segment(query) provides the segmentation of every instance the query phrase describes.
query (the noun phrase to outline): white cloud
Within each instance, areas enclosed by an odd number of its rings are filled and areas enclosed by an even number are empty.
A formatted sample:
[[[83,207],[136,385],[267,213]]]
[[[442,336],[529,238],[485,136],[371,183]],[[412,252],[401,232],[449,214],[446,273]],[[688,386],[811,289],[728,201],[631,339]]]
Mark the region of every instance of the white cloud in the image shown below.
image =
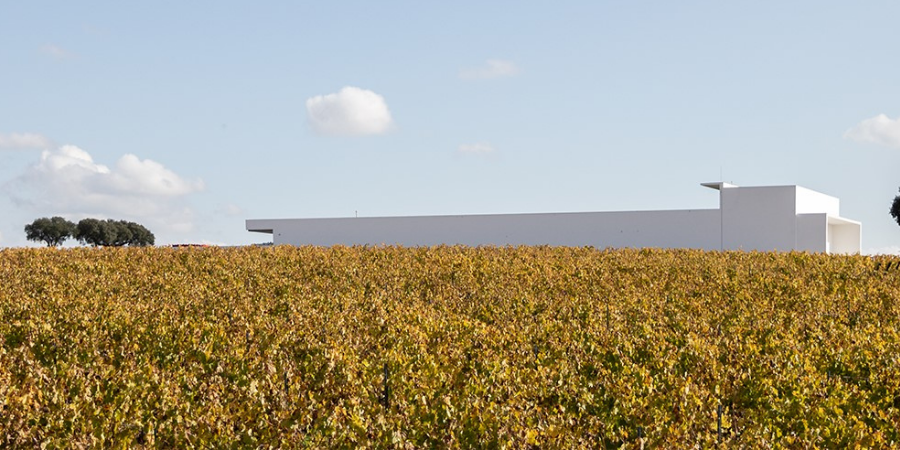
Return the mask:
[[[70,52],[60,47],[50,44],[48,44],[41,47],[40,50],[43,53],[52,57],[56,59],[67,59],[75,56]]]
[[[4,186],[4,190],[16,204],[40,214],[51,215],[62,215],[76,220],[85,217],[108,218],[136,220],[167,231],[184,232],[192,230],[194,213],[184,202],[186,196],[205,188],[201,180],[186,180],[157,162],[127,154],[121,157],[113,168],[95,162],[89,153],[73,145],[66,145],[54,150],[46,150],[42,152],[40,160],[27,169],[23,174]]]
[[[893,120],[889,118],[884,114],[883,114],[864,120],[844,133],[844,138],[846,138],[861,142],[873,143],[894,148],[900,149],[900,118]]]
[[[485,154],[492,153],[495,151],[494,147],[490,144],[486,142],[478,142],[471,144],[462,144],[458,147],[457,152],[465,154]]]
[[[486,61],[484,65],[479,67],[469,68],[460,71],[459,76],[461,79],[468,80],[491,79],[513,76],[519,73],[518,67],[511,61],[505,60],[491,59]]]
[[[307,99],[306,106],[310,123],[312,127],[316,132],[327,135],[367,135],[384,133],[390,130],[393,123],[391,115],[384,98],[380,95],[372,91],[349,86],[343,88],[337,93],[317,96]]]
[[[51,140],[41,135],[32,133],[16,133],[6,134],[0,133],[0,149],[46,149],[52,146]]]
[[[126,192],[144,195],[150,195],[170,197],[182,196],[203,189],[203,181],[186,181],[159,163],[148,159],[140,160],[136,155],[126,154],[119,159],[116,165],[116,171],[111,173],[108,182],[109,192],[115,193]]]

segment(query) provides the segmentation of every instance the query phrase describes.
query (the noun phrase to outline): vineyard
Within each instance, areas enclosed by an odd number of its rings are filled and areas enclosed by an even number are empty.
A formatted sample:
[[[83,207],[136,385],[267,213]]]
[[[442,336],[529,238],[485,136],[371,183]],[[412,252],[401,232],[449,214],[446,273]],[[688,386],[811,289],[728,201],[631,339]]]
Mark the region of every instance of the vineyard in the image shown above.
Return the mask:
[[[0,249],[0,448],[74,448],[673,448],[696,447],[879,448],[900,446],[900,265],[895,259],[800,254],[529,247],[514,248],[277,247],[218,249]]]

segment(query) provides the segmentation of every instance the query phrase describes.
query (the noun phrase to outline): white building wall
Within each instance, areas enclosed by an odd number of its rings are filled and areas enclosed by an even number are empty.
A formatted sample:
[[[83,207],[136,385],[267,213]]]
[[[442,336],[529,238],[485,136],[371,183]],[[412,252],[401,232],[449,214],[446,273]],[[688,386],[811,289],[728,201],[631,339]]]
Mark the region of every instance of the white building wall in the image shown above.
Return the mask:
[[[814,191],[798,186],[791,186],[795,188],[796,196],[796,214],[825,213],[829,215],[836,216],[840,216],[839,205],[840,203],[838,198],[833,197]]]
[[[829,252],[841,254],[850,254],[859,253],[861,248],[861,224],[857,222],[837,217],[828,217],[828,238]]]
[[[799,251],[818,252],[826,252],[829,250],[828,245],[828,233],[827,214],[823,213],[817,214],[798,214],[796,217],[796,243],[794,249]]]
[[[645,247],[719,249],[720,224],[718,210],[683,210],[672,211],[606,212],[440,216],[312,219],[247,220],[247,230],[272,231],[274,244],[333,246],[331,245],[365,245],[392,244],[408,246],[424,246],[461,244],[470,246],[487,245],[533,245],[615,247]]]
[[[727,250],[776,250],[787,251],[793,249],[795,245],[796,221],[796,198],[794,185],[766,187],[733,187],[720,189],[720,209],[722,213],[723,248]]]
[[[859,253],[861,246],[861,224],[839,217],[839,199],[797,186],[738,187],[725,183],[707,183],[703,186],[718,189],[721,207],[717,210],[689,210],[614,212],[436,216],[357,218],[247,220],[246,225],[249,231],[272,233],[274,244],[331,246],[336,245],[382,245],[424,246],[461,244],[470,246],[539,245],[566,246],[688,248],[715,250],[805,251],[839,253]]]

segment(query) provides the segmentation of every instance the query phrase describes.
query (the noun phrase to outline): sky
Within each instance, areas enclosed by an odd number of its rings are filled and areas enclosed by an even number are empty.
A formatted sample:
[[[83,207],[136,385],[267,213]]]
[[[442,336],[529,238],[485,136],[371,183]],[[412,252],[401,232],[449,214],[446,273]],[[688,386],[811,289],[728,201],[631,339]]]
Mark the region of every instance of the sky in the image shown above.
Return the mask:
[[[269,242],[272,236],[245,231],[245,219],[717,208],[718,192],[700,187],[700,182],[725,181],[742,186],[799,185],[840,198],[842,216],[863,222],[863,251],[900,253],[900,228],[887,211],[900,186],[900,62],[898,55],[900,2],[779,1],[561,1],[555,2],[287,1],[107,2],[87,1],[0,2],[0,247],[30,246],[22,227],[39,217],[109,218],[139,222],[155,233],[158,244],[195,243],[234,245]]]

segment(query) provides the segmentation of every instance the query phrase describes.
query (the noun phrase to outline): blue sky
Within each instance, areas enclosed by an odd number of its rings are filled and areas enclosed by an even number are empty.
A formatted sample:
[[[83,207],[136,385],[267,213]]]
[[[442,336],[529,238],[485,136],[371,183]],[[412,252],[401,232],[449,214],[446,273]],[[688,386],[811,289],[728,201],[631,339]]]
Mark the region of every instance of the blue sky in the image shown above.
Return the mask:
[[[700,182],[724,180],[739,185],[797,184],[840,198],[842,216],[863,222],[863,249],[900,251],[900,229],[887,212],[900,186],[900,63],[897,57],[899,3],[891,1],[687,2],[316,2],[64,2],[4,2],[0,16],[0,246],[27,246],[22,227],[37,217],[61,215],[74,220],[89,216],[132,220],[147,225],[162,243],[196,242],[238,244],[268,241],[268,236],[244,231],[246,218],[326,217],[703,208],[717,207],[717,192],[699,187]]]

